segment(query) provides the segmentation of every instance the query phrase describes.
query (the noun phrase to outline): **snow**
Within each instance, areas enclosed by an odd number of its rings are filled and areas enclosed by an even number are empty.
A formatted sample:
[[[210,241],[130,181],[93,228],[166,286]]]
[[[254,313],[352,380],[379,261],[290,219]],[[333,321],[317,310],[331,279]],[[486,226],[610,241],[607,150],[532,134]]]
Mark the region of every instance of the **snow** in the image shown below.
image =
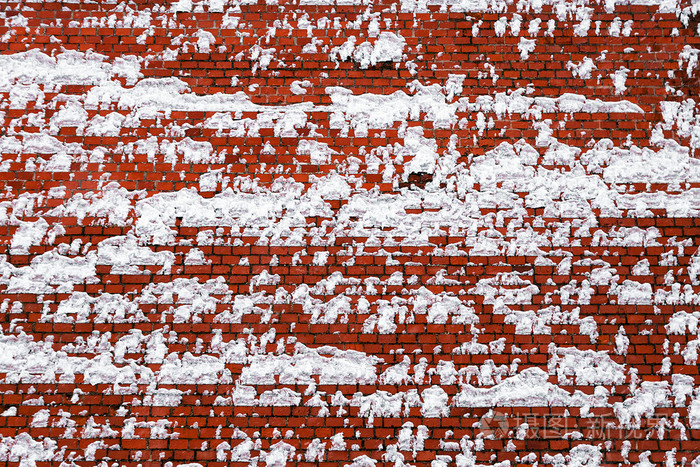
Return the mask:
[[[395,123],[407,120],[409,116],[416,118],[422,113],[426,113],[425,118],[434,122],[437,127],[446,127],[456,122],[456,104],[447,104],[445,96],[438,85],[428,87],[417,84],[414,95],[409,95],[402,91],[397,91],[389,95],[366,94],[354,95],[350,89],[339,87],[327,87],[326,92],[329,96],[333,105],[328,110],[333,111],[330,119],[331,125],[343,128],[349,121],[349,126],[357,132],[361,131],[360,135],[365,134],[367,128],[374,128],[383,129],[392,127]],[[376,112],[376,108],[383,108],[383,113]]]
[[[314,438],[307,448],[305,454],[305,460],[308,462],[312,462],[317,461],[321,462],[325,459],[325,455],[326,443],[324,443],[318,438]]]
[[[617,290],[618,299],[618,303],[622,305],[629,304],[636,304],[643,305],[652,303],[652,288],[650,283],[641,283],[631,280],[625,280]]]
[[[42,240],[46,234],[49,226],[44,218],[41,218],[33,222],[20,222],[19,226],[12,238],[10,244],[10,252],[13,254],[28,254],[30,246],[40,245]]]
[[[483,1],[467,0],[451,0],[447,2],[439,0],[401,0],[401,11],[415,13],[427,11],[427,6],[441,6],[453,12],[466,13],[503,13],[507,7],[507,2],[498,0]],[[578,5],[585,6],[590,2],[580,2],[573,5],[563,0],[534,0],[518,2],[519,7],[527,11],[534,10],[535,13],[541,13],[543,5],[551,5],[554,11],[561,11],[565,14],[572,10],[576,13]],[[659,5],[659,9],[665,13],[679,12],[678,2],[671,0],[620,0],[612,2],[608,1],[604,4],[610,13],[615,4],[622,5]],[[304,0],[309,4],[324,4],[329,0]],[[361,3],[361,0],[343,0],[354,4]]]
[[[30,427],[48,427],[48,422],[50,415],[50,411],[47,409],[42,409],[34,414],[30,423]]]
[[[74,284],[96,282],[96,255],[93,251],[84,256],[71,257],[60,254],[56,249],[34,257],[28,266],[17,268],[10,266],[13,270],[13,274],[7,285],[7,291],[11,293],[32,293],[39,294],[57,291],[66,293],[72,291]]]
[[[404,38],[392,32],[386,31],[380,31],[377,41],[364,41],[358,44],[356,39],[353,35],[342,45],[333,49],[331,53],[331,59],[335,60],[337,56],[344,61],[351,59],[358,64],[360,69],[367,69],[383,62],[397,62],[401,60],[403,56],[403,51],[406,46],[406,42]]]
[[[696,396],[693,400],[690,406],[688,415],[689,419],[689,424],[691,429],[696,429],[700,428],[700,395],[699,396],[696,390]]]
[[[13,136],[3,136],[0,140],[0,146],[4,152],[13,153],[19,153],[24,152],[32,154],[50,154],[68,157],[68,155],[84,154],[85,150],[77,143],[64,143],[52,136],[44,133],[35,133],[21,132],[18,134],[22,137],[21,141]],[[63,170],[68,170],[68,168],[58,168],[52,169],[56,171]],[[45,170],[52,170],[49,166]]]
[[[346,442],[344,441],[344,437],[342,432],[336,434],[331,437],[331,445],[330,450],[334,451],[345,450],[346,448]]]
[[[54,451],[58,448],[55,440],[47,437],[41,441],[33,439],[28,433],[20,433],[13,437],[3,437],[0,441],[0,461],[19,462],[21,467],[27,467],[36,466],[36,462],[51,461],[54,455]]]
[[[143,405],[148,406],[163,406],[176,407],[181,405],[183,392],[176,389],[169,389],[159,388],[152,394],[146,395],[143,401]]]
[[[680,364],[697,366],[699,342],[698,252],[689,258],[656,227],[598,225],[604,217],[698,217],[700,200],[700,165],[692,150],[700,147],[696,101],[689,98],[663,102],[650,144],[618,142],[586,134],[587,144],[572,146],[560,136],[569,122],[578,123],[579,114],[623,113],[635,119],[648,112],[628,87],[636,70],[607,68],[604,57],[577,56],[565,65],[573,77],[588,80],[608,69],[615,99],[572,93],[545,95],[532,86],[474,94],[468,75],[441,69],[434,80],[417,79],[386,95],[337,86],[328,76],[295,79],[288,87],[300,104],[260,105],[243,91],[201,95],[180,78],[141,78],[141,59],[129,55],[114,58],[64,49],[52,56],[33,50],[0,56],[2,110],[18,110],[37,132],[23,131],[20,118],[8,122],[0,142],[3,172],[67,172],[71,178],[95,162],[103,173],[78,190],[64,185],[42,193],[6,193],[0,203],[0,221],[12,234],[0,263],[0,283],[8,294],[35,294],[40,323],[92,331],[67,342],[34,338],[20,317],[22,301],[2,303],[9,324],[0,332],[0,369],[7,384],[99,384],[124,397],[125,406],[179,407],[195,387],[217,386],[214,406],[312,408],[321,416],[359,416],[369,428],[381,417],[447,418],[456,408],[577,406],[584,418],[593,407],[612,407],[620,427],[638,427],[660,407],[688,407],[687,426],[700,429],[700,396],[693,377],[678,373]],[[487,12],[496,17],[495,35],[514,42],[523,61],[536,51],[540,32],[550,35],[567,20],[575,37],[590,35],[594,15],[588,2],[522,1],[512,8],[500,0],[401,1],[402,11],[426,12],[428,4],[458,13]],[[392,28],[391,21],[368,8],[352,30],[328,43],[314,38],[304,53],[326,54],[370,75],[386,67],[420,76],[405,60],[419,48]],[[625,362],[644,328],[589,314],[593,303],[606,293],[608,302],[626,306],[680,305],[661,322],[675,346],[663,356],[659,380],[640,380],[634,363]],[[323,462],[327,452],[356,449],[348,421],[342,430],[331,427],[302,448],[283,441],[262,445],[259,434],[213,444],[218,460],[282,466],[295,461]],[[357,349],[355,341],[333,346],[300,341],[281,309],[298,311],[301,324],[357,333],[362,342],[401,340],[407,326],[461,327],[459,345],[431,342],[426,356],[391,347],[390,360]],[[205,165],[200,177],[182,189],[158,192],[127,189],[102,170],[117,156],[130,163],[143,156],[152,163]],[[252,270],[240,288],[223,277],[163,277],[217,266],[218,249],[254,246],[295,250],[292,267],[307,265],[326,271],[304,284],[290,283],[285,275],[272,273],[294,254],[264,259],[251,251],[231,264]],[[186,134],[189,128],[213,130],[218,138],[259,138],[262,155],[296,159],[286,169],[274,162],[252,174],[230,176],[229,156],[251,157],[246,148],[215,149],[215,142]],[[0,460],[28,465],[56,460],[57,442],[48,437],[36,440],[22,431],[0,439]],[[90,418],[82,438],[136,438],[136,429],[148,429],[152,438],[177,437],[176,427],[166,419],[143,421],[127,418],[119,432]],[[431,438],[427,427],[406,422],[386,444],[381,460],[403,466]],[[521,349],[485,330],[484,307],[521,335],[574,343],[549,346],[546,368],[529,354],[545,357],[542,346]],[[284,51],[263,45],[285,30],[281,18],[273,31],[234,60],[250,59],[253,74],[278,73]],[[600,465],[603,447],[578,443],[566,453],[544,454],[540,463],[561,466]],[[170,7],[174,30],[178,12],[226,11],[229,26],[238,27],[241,2],[179,0]],[[115,138],[142,127],[149,118],[164,126],[163,133],[129,137],[129,143],[96,147],[61,136],[63,128],[75,128],[77,137]],[[27,429],[72,424],[38,398],[24,404],[32,410]],[[659,264],[640,257],[628,265],[633,277],[611,265],[619,248],[664,248]],[[145,282],[134,292],[103,293],[100,271],[105,271]],[[457,465],[474,466],[483,439],[449,442]],[[191,32],[190,51],[205,54],[219,51],[219,36],[203,29]],[[105,228],[100,241],[63,243],[68,228]],[[632,36],[634,23],[615,17],[615,2],[606,2],[611,36]],[[461,260],[457,263],[433,261],[424,277],[390,269],[424,267],[403,253],[409,248],[419,257]],[[690,75],[697,69],[698,51],[686,45],[678,56],[678,73]],[[534,135],[529,140],[490,135],[512,119]],[[388,268],[383,277],[365,277],[352,271],[363,259]],[[204,112],[205,117],[185,125],[165,124],[175,111]],[[521,22],[550,4],[559,21],[551,20],[545,32],[539,18]],[[182,325],[214,326],[209,334],[190,343]],[[107,445],[101,439],[82,446],[84,459],[92,462]],[[499,263],[501,257],[535,257],[516,272]],[[634,1],[625,3],[659,5],[661,12],[679,13],[678,1]],[[301,183],[301,165],[329,166]],[[372,188],[365,175],[376,174],[392,191]],[[358,148],[338,143],[350,136],[372,142]],[[307,23],[309,34],[331,27],[327,20]],[[488,272],[455,271],[477,267],[478,257],[487,257]],[[362,454],[346,465],[374,465],[378,462]],[[486,56],[481,77],[499,78]],[[306,0],[305,4],[360,4],[355,1]],[[67,86],[85,86],[84,94],[68,98]],[[669,268],[662,283],[651,280],[660,266]],[[157,20],[149,14],[135,20],[144,28]],[[466,143],[455,134],[459,128],[475,133]],[[349,239],[341,253],[333,250],[337,238]],[[350,386],[330,395],[322,385]],[[423,188],[411,182],[416,174],[429,180]],[[572,260],[574,248],[591,259]],[[484,21],[475,21],[470,31],[476,36]],[[629,384],[629,394],[607,388]],[[80,404],[83,392],[75,392],[71,404]],[[338,137],[320,138],[330,128]],[[448,465],[442,455],[432,465]],[[643,453],[637,465],[650,465]],[[17,416],[12,406],[2,416]],[[230,336],[235,327],[246,336]]]
[[[619,95],[623,94],[627,90],[626,83],[627,77],[630,70],[624,67],[619,67],[621,68],[616,71],[612,74],[613,83],[615,90],[615,94]]]
[[[626,355],[629,347],[630,341],[625,332],[623,327],[620,325],[618,333],[615,338],[616,353],[620,355]]]
[[[407,130],[404,140],[407,154],[413,156],[405,166],[404,173],[404,178],[407,179],[412,173],[433,173],[435,169],[438,157],[437,151],[437,147],[434,140],[430,140],[423,137],[423,130],[419,127],[412,127]]]
[[[524,370],[517,375],[505,379],[501,382],[488,388],[478,388],[468,384],[464,385],[454,398],[453,404],[458,407],[534,407],[555,405],[560,406],[577,406],[597,404],[594,396],[587,396],[580,392],[570,393],[549,382],[547,373],[535,366]]]
[[[138,245],[137,239],[132,235],[126,236],[118,236],[112,237],[99,243],[98,248],[96,264],[112,266],[111,271],[112,274],[137,274],[141,272],[138,266],[149,265],[163,266],[159,273],[168,275],[175,260],[175,255],[168,251],[154,252],[150,248]]]
[[[156,381],[161,384],[211,384],[224,383],[230,380],[229,371],[225,369],[225,364],[218,359],[209,355],[195,356],[186,351],[180,359],[176,353],[172,353],[166,356],[156,377]]]
[[[364,353],[351,350],[343,351],[327,346],[311,349],[297,342],[294,355],[255,355],[250,357],[248,366],[244,367],[240,379],[243,384],[272,384],[278,380],[283,384],[310,384],[317,376],[319,384],[374,384],[377,378],[376,371],[377,357],[368,356]]]
[[[601,465],[604,455],[600,447],[586,444],[580,444],[571,448],[568,455],[557,454],[553,456],[546,454],[543,457],[544,464],[550,464],[557,467],[597,467]]]
[[[557,375],[559,384],[569,386],[574,384],[578,386],[619,385],[625,383],[625,376],[624,365],[618,364],[604,351],[597,352],[592,350],[583,351],[576,348],[561,348],[551,344],[550,349],[550,358],[548,362],[549,374]]]
[[[567,69],[571,70],[573,75],[582,79],[589,79],[593,70],[597,69],[597,68],[593,61],[589,57],[585,57],[581,62],[577,64],[571,61],[566,64]]]
[[[448,397],[447,393],[439,386],[433,386],[426,389],[421,394],[423,401],[421,409],[421,414],[427,418],[449,417]]]
[[[358,415],[367,418],[367,426],[372,427],[376,417],[384,418],[391,417],[398,417],[401,413],[404,404],[410,404],[411,400],[411,395],[402,393],[392,394],[380,390],[368,395],[364,395],[358,392],[354,395],[350,405],[359,407]],[[418,396],[414,395],[416,405],[419,403]]]
[[[454,97],[462,94],[463,90],[463,83],[467,76],[463,74],[449,74],[444,86],[444,90],[448,101],[452,101]]]
[[[327,143],[312,141],[303,139],[299,141],[296,152],[300,155],[309,155],[311,164],[328,164],[332,155],[338,154],[338,152],[330,148]]]
[[[308,88],[312,86],[312,83],[308,80],[294,80],[290,86],[290,89],[294,95],[303,95],[307,93],[307,90],[304,88]]]
[[[521,59],[524,60],[528,59],[529,55],[533,52],[536,46],[536,40],[532,39],[529,39],[522,37],[518,45],[518,49],[520,52]]]
[[[664,407],[669,405],[670,388],[667,381],[645,381],[641,383],[641,387],[636,390],[632,397],[629,397],[622,402],[614,402],[613,408],[621,426],[637,428],[640,426],[642,416],[648,417],[653,416],[656,407]]]
[[[679,63],[685,66],[685,70],[688,77],[692,75],[693,71],[698,65],[698,55],[700,54],[700,50],[694,48],[689,45],[685,45],[682,51],[679,55]]]
[[[179,0],[173,4],[171,8],[176,12],[188,12],[192,10],[192,0]]]
[[[684,311],[680,311],[673,314],[665,328],[669,334],[677,334],[696,333],[700,332],[698,325],[700,321],[700,312],[695,311],[691,313]]]
[[[444,294],[438,295],[433,294],[425,288],[420,288],[414,304],[416,314],[427,308],[427,322],[431,324],[445,324],[449,321],[455,324],[477,324],[479,320],[473,309],[466,306],[457,298],[448,296]]]
[[[54,89],[59,86],[68,85],[94,85],[109,82],[112,77],[119,76],[126,78],[128,83],[133,84],[141,77],[140,66],[134,55],[116,59],[113,64],[108,63],[106,56],[92,52],[84,53],[70,50],[66,50],[54,57],[49,56],[36,49],[32,49],[24,52],[0,56],[0,67],[5,71],[0,79],[0,91],[9,92],[15,84],[27,85],[36,84],[43,85],[46,90]]]
[[[199,30],[196,34],[197,39],[197,51],[200,53],[210,53],[211,51],[212,45],[216,43],[216,39],[213,34],[207,31],[203,30]]]
[[[273,406],[277,407],[284,406],[296,406],[300,404],[302,395],[285,387],[281,389],[274,389],[265,391],[260,395],[258,403],[262,406]]]

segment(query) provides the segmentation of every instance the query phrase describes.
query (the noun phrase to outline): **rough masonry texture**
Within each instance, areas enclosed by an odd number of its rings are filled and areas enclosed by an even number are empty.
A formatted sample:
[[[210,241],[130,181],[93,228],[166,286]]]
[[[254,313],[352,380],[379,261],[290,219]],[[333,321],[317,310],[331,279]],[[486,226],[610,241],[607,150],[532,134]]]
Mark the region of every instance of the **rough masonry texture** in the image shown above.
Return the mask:
[[[700,466],[700,79],[700,3],[683,0],[355,0],[1,1],[0,17],[0,463],[35,466],[445,466]]]

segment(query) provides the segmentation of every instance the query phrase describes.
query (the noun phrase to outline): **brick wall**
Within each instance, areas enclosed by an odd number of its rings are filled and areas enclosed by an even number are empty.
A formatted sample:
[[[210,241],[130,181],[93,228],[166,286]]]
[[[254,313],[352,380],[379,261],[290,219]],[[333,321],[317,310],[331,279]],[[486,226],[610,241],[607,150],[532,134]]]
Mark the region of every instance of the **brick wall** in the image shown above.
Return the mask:
[[[76,2],[0,1],[0,461],[21,466],[254,465],[535,466],[700,465],[700,325],[700,111],[698,107],[698,4],[687,1],[375,1],[248,1]]]

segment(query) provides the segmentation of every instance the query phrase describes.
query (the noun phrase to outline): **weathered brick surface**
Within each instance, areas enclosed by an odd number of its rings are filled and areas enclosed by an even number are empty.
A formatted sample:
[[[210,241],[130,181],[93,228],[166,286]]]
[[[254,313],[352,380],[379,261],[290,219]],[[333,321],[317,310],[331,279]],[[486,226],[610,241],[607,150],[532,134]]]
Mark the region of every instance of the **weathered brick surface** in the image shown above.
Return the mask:
[[[0,325],[0,461],[13,465],[374,465],[667,465],[700,465],[700,396],[697,354],[700,343],[700,196],[697,4],[641,2],[456,3],[366,2],[240,2],[208,0],[201,2],[0,2]]]

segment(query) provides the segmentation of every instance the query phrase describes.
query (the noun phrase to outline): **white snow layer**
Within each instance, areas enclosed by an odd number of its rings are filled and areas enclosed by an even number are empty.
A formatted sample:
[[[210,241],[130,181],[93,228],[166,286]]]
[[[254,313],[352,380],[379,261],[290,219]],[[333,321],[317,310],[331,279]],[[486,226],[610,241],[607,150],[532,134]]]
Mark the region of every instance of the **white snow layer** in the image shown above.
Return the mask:
[[[224,227],[258,239],[258,244],[302,247],[311,236],[316,247],[331,245],[338,234],[366,240],[366,245],[429,247],[432,255],[537,256],[535,266],[556,266],[557,274],[568,275],[575,266],[592,266],[585,279],[557,287],[556,295],[561,304],[529,308],[541,288],[525,276],[503,273],[466,284],[438,273],[426,285],[461,285],[515,325],[516,334],[551,334],[555,326],[574,325],[594,343],[599,336],[595,319],[582,313],[596,287],[609,287],[609,296],[622,305],[699,304],[699,293],[672,280],[664,286],[620,278],[602,259],[580,265],[547,251],[581,246],[581,237],[591,237],[593,247],[660,246],[655,228],[598,228],[597,217],[651,217],[657,209],[676,217],[700,216],[700,189],[687,186],[700,181],[700,164],[687,147],[654,133],[654,149],[601,139],[582,149],[554,139],[552,117],[582,113],[644,113],[644,109],[629,100],[604,101],[570,93],[555,97],[531,97],[527,88],[476,97],[462,97],[465,75],[450,74],[444,85],[414,82],[390,95],[356,94],[344,87],[326,87],[331,105],[298,104],[274,106],[255,105],[246,93],[197,95],[179,78],[143,79],[138,57],[109,58],[92,52],[64,51],[53,56],[31,50],[0,56],[0,87],[8,109],[56,108],[39,133],[8,132],[0,138],[0,152],[7,155],[50,154],[27,161],[25,170],[70,171],[74,162],[104,162],[107,152],[58,139],[62,127],[75,127],[81,136],[116,136],[143,118],[163,118],[175,110],[204,111],[214,114],[198,125],[232,137],[259,136],[261,128],[271,129],[276,137],[299,137],[295,156],[312,164],[332,164],[346,155],[316,139],[310,113],[328,112],[330,128],[364,137],[375,131],[397,128],[400,142],[354,159],[344,170],[311,179],[310,187],[281,175],[268,187],[242,176],[229,186],[219,166],[200,178],[200,193],[194,188],[154,194],[127,190],[115,182],[100,184],[99,191],[75,194],[43,213],[48,219],[64,216],[123,227],[128,232],[91,245],[61,244],[33,256],[27,266],[16,267],[5,255],[0,260],[0,282],[9,294],[69,294],[57,303],[43,302],[42,321],[60,323],[148,323],[142,305],[166,306],[161,322],[198,323],[209,313],[216,323],[241,323],[243,315],[259,314],[261,323],[269,324],[272,304],[299,304],[314,324],[348,323],[355,313],[364,333],[392,334],[422,314],[429,325],[469,325],[473,339],[456,348],[452,354],[505,353],[505,340],[481,341],[474,304],[453,293],[414,289],[408,299],[367,301],[382,288],[417,284],[399,274],[381,282],[332,275],[320,282],[267,294],[257,288],[280,285],[280,278],[265,271],[250,281],[250,293],[233,294],[223,279],[153,281],[137,295],[77,292],[75,286],[98,283],[97,268],[108,266],[112,275],[169,275],[179,262],[176,254],[155,246],[179,244],[186,266],[209,264],[200,247],[241,242],[240,236],[219,234]],[[258,338],[226,340],[220,331],[198,352],[172,352],[177,334],[162,328],[147,334],[135,329],[112,344],[109,333],[96,333],[59,347],[10,328],[0,332],[0,370],[9,384],[74,383],[79,374],[87,384],[104,384],[144,405],[176,407],[187,391],[160,385],[236,384],[214,405],[318,407],[320,415],[350,405],[371,425],[376,417],[398,417],[416,407],[425,418],[447,417],[453,407],[553,406],[613,408],[620,426],[636,427],[658,407],[687,406],[689,427],[700,429],[700,396],[693,380],[674,373],[671,381],[641,381],[622,402],[610,403],[608,387],[636,381],[635,369],[619,362],[631,346],[624,327],[620,326],[613,347],[617,354],[550,345],[547,369],[495,366],[493,359],[476,368],[443,359],[433,365],[407,358],[377,374],[383,359],[366,353],[327,346],[313,348],[289,339],[276,339],[274,328]],[[34,213],[45,200],[44,194],[32,198],[26,195],[0,201],[0,224],[17,227],[8,247],[12,256],[51,246],[65,230]],[[473,128],[481,134],[496,120],[515,116],[531,122],[538,135],[534,148],[525,141],[505,142],[474,157],[453,140],[445,151],[424,127],[408,124],[427,120],[435,129]],[[211,143],[180,136],[176,127],[168,138],[148,137],[118,148],[126,158],[141,154],[170,163],[224,165],[225,152],[216,153]],[[360,41],[353,36],[330,52],[336,60],[352,60],[361,69],[405,61],[406,39],[376,26],[370,39]],[[56,441],[21,434],[0,439],[0,460],[30,465],[55,459]],[[694,99],[661,103],[663,121],[656,128],[690,140],[690,148],[700,147],[700,125]],[[383,166],[385,182],[407,182],[411,174],[431,174],[427,188],[387,194],[363,188],[351,165]],[[439,5],[456,12],[503,12],[507,2],[463,0],[403,0],[402,11],[425,11],[428,5]],[[561,0],[519,2],[520,11],[538,10],[551,3],[559,16],[576,18],[575,35],[589,34],[590,8]],[[316,385],[426,384],[423,390],[326,395],[314,389]],[[597,465],[602,457],[601,448],[579,444],[567,455],[544,456],[543,462],[558,465]],[[677,311],[665,325],[668,335],[698,335],[700,312]],[[136,428],[149,428],[153,438],[175,437],[167,420],[140,422],[126,420],[121,436],[128,439]],[[218,444],[217,459],[247,462],[256,446],[249,438],[239,445]],[[281,466],[294,459],[296,449],[280,440],[258,458],[270,466]],[[403,426],[397,445],[400,451],[420,450],[425,427]],[[223,11],[225,2],[179,0],[171,11]],[[539,23],[532,23],[517,45],[523,61],[536,50]],[[46,96],[68,85],[90,86],[80,99],[46,102]],[[597,68],[592,58],[566,64],[575,78],[590,79]],[[676,351],[686,365],[696,365],[700,339],[690,340]],[[203,29],[195,34],[198,53],[212,53],[218,38]],[[616,95],[625,94],[630,71],[622,67],[610,75]],[[438,248],[429,239],[445,232],[464,238],[463,245]],[[519,35],[521,15],[498,22],[498,35]],[[322,461],[327,443],[317,438],[304,452],[308,462]],[[333,239],[307,224],[310,217],[333,218]],[[697,65],[697,51],[687,46],[678,59],[689,76]],[[184,242],[177,237],[176,225],[212,229]],[[661,12],[680,12],[679,1],[632,0],[623,3],[659,4]],[[457,444],[457,465],[474,465],[469,443]],[[620,184],[668,184],[667,191],[626,191]],[[45,409],[32,416],[33,427],[48,427],[53,417]],[[693,284],[697,286],[700,269],[697,252],[686,269]],[[308,385],[305,394],[286,388],[258,390],[257,385]],[[319,268],[328,265],[329,251],[319,251],[308,262]],[[342,433],[331,436],[328,450],[348,449]],[[520,222],[528,208],[545,211],[532,225]],[[403,466],[403,455],[387,443],[386,459]],[[294,80],[290,90],[301,97],[313,83]],[[543,218],[559,218],[561,225],[542,235]],[[86,461],[106,446],[99,440],[84,449]],[[262,70],[273,60],[270,48],[257,57]],[[98,429],[93,423],[83,435],[111,433],[108,424]],[[376,465],[368,456],[358,456],[348,466]],[[353,287],[360,300],[335,291],[338,285]],[[235,382],[227,365],[242,364],[241,377]],[[648,263],[635,266],[635,275],[650,274]],[[592,391],[566,390],[561,386],[596,386]],[[460,384],[453,397],[440,386]],[[340,199],[343,205],[334,211],[328,201]],[[303,4],[326,4],[324,0],[303,0]],[[457,158],[468,156],[469,164],[457,164]],[[267,143],[263,150],[272,155],[276,149]],[[483,210],[498,210],[498,214],[483,216]],[[356,242],[353,258],[363,254]],[[400,180],[393,166],[404,169]]]

